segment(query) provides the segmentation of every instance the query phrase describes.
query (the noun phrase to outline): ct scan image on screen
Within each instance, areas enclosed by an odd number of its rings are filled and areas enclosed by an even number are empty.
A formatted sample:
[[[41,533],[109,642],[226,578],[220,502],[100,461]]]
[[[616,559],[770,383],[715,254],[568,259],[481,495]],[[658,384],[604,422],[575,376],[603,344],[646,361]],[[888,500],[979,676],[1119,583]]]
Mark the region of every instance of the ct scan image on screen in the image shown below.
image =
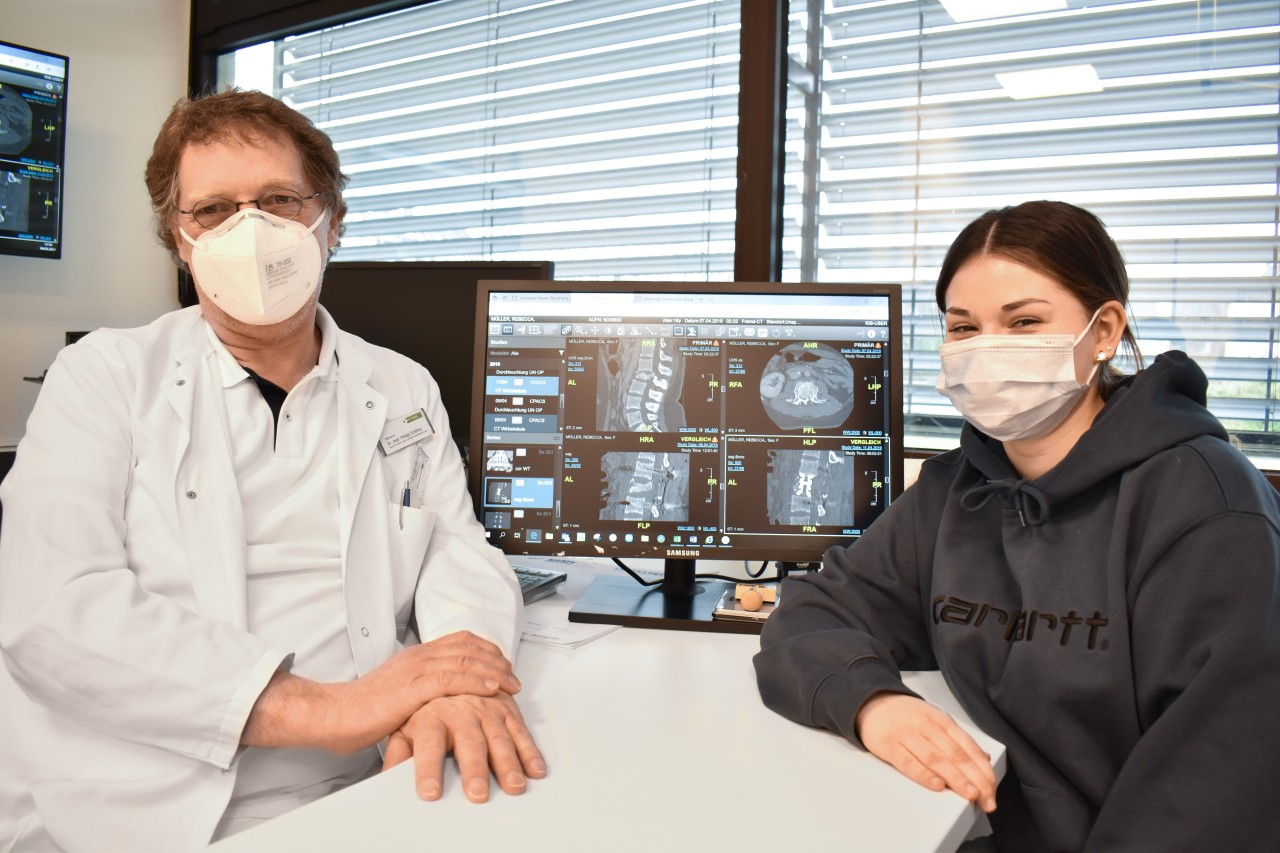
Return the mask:
[[[0,254],[60,258],[62,249],[62,203],[66,118],[66,85],[68,61],[67,57],[0,41]]]
[[[859,536],[887,507],[901,469],[900,297],[894,285],[578,282],[482,282],[478,296],[471,478],[489,541],[510,553],[577,556],[816,561],[826,549]]]

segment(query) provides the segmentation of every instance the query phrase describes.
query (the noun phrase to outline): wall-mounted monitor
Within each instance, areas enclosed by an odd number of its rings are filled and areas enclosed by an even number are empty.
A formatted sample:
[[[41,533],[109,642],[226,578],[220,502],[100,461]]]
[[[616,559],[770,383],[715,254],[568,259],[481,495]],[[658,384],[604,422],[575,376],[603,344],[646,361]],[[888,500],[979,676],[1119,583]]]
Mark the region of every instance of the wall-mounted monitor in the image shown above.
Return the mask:
[[[818,562],[825,550],[860,536],[902,489],[901,295],[898,285],[710,282],[482,282],[477,293],[470,485],[490,541],[509,553],[665,560],[663,586],[649,589],[624,576],[601,575],[570,610],[571,621],[726,631],[740,624],[711,620],[723,584],[695,582],[696,559]]]
[[[60,259],[63,245],[62,218],[67,108],[66,99],[68,57],[0,40],[0,254]]]

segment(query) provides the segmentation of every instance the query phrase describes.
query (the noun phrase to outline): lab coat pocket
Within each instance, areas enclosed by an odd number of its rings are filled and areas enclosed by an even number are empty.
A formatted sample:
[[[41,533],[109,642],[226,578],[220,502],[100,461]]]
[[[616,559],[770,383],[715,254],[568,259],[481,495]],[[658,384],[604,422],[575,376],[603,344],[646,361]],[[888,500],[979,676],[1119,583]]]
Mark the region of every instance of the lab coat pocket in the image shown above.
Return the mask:
[[[436,521],[436,512],[397,504],[391,506],[392,519],[390,535],[392,565],[397,573],[410,572],[416,577],[425,557]]]

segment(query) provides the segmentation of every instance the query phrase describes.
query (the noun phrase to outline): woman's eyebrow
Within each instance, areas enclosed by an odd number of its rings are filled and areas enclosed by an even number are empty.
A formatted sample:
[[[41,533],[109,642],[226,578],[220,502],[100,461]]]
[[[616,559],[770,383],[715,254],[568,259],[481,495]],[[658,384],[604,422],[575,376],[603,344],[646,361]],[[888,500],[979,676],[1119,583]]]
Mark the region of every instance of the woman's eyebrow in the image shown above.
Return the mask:
[[[1037,298],[1028,298],[1009,303],[1001,307],[1002,312],[1012,312],[1031,304],[1039,304],[1048,305],[1052,304],[1048,300]]]
[[[1037,298],[1027,298],[1003,305],[1000,309],[1002,313],[1007,313],[1012,312],[1031,304],[1035,304],[1052,305],[1048,300]],[[959,307],[948,307],[945,312],[947,314],[952,314],[960,316],[970,316],[971,312],[969,310]]]

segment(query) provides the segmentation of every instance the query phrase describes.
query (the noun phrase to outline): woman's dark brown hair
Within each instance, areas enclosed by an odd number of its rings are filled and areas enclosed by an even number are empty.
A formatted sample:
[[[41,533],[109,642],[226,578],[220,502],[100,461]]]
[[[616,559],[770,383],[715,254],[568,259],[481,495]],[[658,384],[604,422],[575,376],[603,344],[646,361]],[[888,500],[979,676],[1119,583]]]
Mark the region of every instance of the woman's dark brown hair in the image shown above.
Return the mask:
[[[260,92],[231,89],[194,99],[179,99],[161,127],[145,170],[145,178],[153,210],[156,235],[182,267],[172,229],[179,192],[178,165],[186,146],[236,140],[250,142],[266,139],[292,143],[300,153],[304,174],[315,192],[320,192],[330,211],[341,224],[347,209],[341,195],[348,179],[341,171],[339,158],[328,135],[316,128],[310,119],[278,100]]]
[[[1051,278],[1071,292],[1090,315],[1106,302],[1113,300],[1128,308],[1129,283],[1123,258],[1098,217],[1087,210],[1060,201],[1032,201],[984,213],[963,229],[951,245],[941,267],[935,294],[938,307],[946,313],[945,294],[956,272],[973,258],[989,254],[999,255]],[[1105,401],[1124,376],[1109,363],[1099,376],[1099,392]],[[1127,324],[1122,336],[1122,346],[1127,349],[1137,369],[1142,368],[1142,357],[1131,324]]]

